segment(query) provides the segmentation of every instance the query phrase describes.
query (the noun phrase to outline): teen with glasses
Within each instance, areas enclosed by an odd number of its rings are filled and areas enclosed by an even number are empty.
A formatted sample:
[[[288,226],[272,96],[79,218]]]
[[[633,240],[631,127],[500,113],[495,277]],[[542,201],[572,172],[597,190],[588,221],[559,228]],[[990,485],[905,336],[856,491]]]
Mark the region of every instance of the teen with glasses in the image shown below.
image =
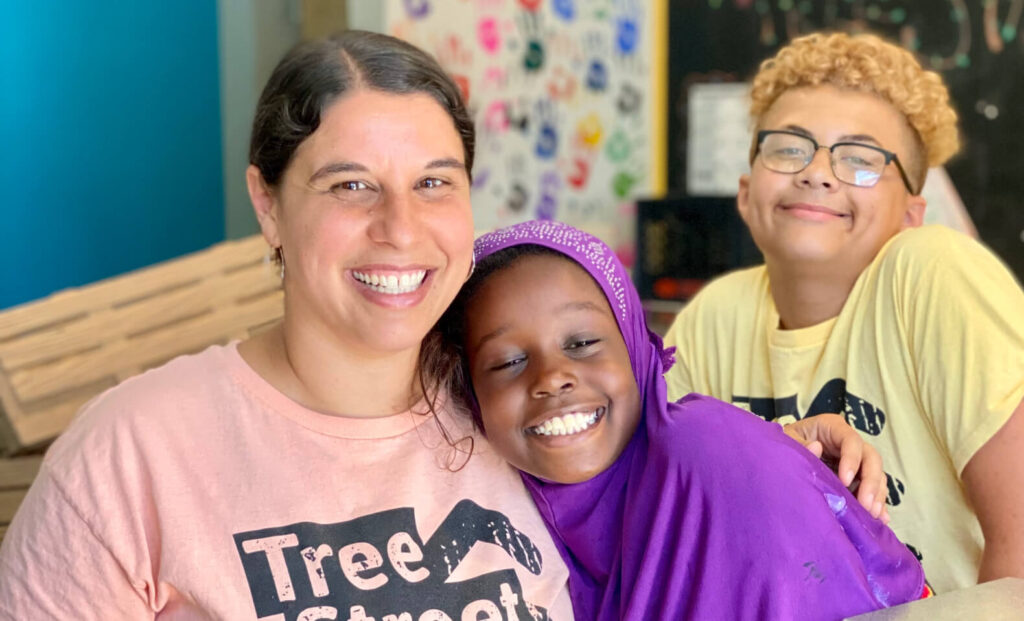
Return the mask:
[[[940,76],[922,69],[909,52],[871,35],[815,34],[795,40],[762,65],[752,86],[752,116],[755,124],[750,173],[739,180],[738,209],[765,258],[765,265],[722,276],[699,293],[674,321],[665,344],[677,346],[677,364],[667,375],[671,399],[692,392],[709,394],[781,423],[832,411],[842,414],[881,451],[887,472],[890,527],[921,558],[930,582],[939,593],[1007,575],[1024,575],[1024,377],[1024,294],[1010,272],[987,248],[964,235],[940,226],[921,226],[926,202],[920,195],[928,167],[941,165],[959,149],[955,115]]]

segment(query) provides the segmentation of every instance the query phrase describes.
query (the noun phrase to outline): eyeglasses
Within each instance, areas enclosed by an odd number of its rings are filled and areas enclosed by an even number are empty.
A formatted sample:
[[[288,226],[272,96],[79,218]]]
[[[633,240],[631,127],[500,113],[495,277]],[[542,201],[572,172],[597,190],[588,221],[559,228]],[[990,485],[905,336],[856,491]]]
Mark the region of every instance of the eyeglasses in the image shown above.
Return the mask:
[[[906,188],[911,195],[916,195],[897,154],[875,146],[853,142],[839,142],[830,146],[820,145],[812,138],[802,134],[785,130],[762,130],[757,133],[757,149],[754,156],[761,155],[763,165],[771,171],[789,174],[798,173],[809,166],[819,149],[826,148],[830,151],[830,160],[832,172],[839,181],[859,187],[872,187],[876,185],[889,162],[895,163]]]

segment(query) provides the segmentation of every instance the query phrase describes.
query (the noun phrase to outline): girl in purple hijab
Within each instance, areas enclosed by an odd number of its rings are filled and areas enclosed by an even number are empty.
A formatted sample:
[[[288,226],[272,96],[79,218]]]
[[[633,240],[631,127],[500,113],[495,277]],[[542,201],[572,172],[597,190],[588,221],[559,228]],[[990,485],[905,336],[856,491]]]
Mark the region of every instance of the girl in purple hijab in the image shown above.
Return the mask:
[[[692,394],[673,404],[667,401],[663,373],[673,360],[657,336],[648,330],[640,300],[622,264],[602,241],[562,223],[531,221],[486,235],[476,241],[477,270],[443,322],[448,341],[461,349],[472,386],[463,396],[494,449],[520,470],[571,572],[570,589],[578,619],[837,619],[917,599],[927,592],[921,566],[889,529],[863,509],[827,467],[775,425],[713,398]]]

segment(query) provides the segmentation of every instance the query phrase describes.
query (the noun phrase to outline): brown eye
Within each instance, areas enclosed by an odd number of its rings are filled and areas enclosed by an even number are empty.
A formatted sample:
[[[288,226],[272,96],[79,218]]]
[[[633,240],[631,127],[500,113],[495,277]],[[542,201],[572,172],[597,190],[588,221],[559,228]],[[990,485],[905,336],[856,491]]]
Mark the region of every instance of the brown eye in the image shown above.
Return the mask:
[[[344,181],[331,186],[331,192],[353,192],[368,189],[368,186],[364,183],[360,181]]]
[[[446,181],[438,178],[425,178],[418,184],[420,188],[429,189],[438,189],[448,185]]]

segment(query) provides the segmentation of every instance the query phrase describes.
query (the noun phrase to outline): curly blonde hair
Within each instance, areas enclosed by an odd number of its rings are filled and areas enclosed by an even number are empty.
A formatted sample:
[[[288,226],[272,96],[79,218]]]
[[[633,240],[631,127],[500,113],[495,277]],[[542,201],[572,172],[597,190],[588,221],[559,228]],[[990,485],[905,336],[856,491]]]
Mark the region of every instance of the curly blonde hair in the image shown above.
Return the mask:
[[[807,86],[831,85],[840,88],[876,94],[892,104],[905,117],[914,133],[915,151],[909,174],[921,188],[928,167],[942,165],[959,150],[957,114],[951,105],[947,87],[937,73],[923,69],[910,52],[877,36],[869,34],[815,33],[792,40],[773,57],[763,62],[753,81],[751,92],[751,114],[759,128],[763,116],[777,99],[789,89]]]

